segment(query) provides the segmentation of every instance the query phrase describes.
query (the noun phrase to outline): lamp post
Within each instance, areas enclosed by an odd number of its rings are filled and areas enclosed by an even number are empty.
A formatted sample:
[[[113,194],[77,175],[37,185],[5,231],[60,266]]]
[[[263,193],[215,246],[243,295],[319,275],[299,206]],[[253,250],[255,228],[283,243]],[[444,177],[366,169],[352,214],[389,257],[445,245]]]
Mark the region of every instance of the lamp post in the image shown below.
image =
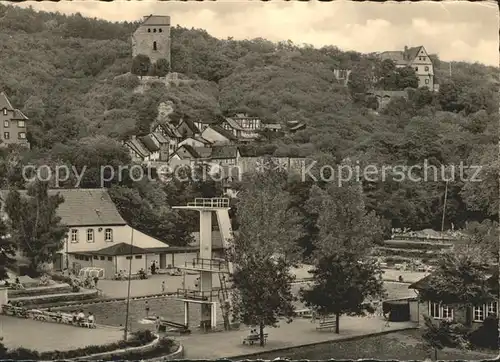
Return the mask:
[[[125,342],[127,340],[128,332],[129,310],[130,306],[130,302],[131,280],[131,274],[133,254],[133,234],[134,230],[132,227],[131,237],[129,261],[128,283],[127,301],[126,308],[126,318],[124,332],[124,338]]]

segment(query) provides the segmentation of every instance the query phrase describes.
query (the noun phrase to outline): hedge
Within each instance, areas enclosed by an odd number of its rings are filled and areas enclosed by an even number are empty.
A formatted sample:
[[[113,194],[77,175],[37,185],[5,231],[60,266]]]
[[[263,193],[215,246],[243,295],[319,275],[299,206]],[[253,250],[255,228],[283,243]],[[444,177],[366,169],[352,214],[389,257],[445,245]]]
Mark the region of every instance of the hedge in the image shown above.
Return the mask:
[[[414,249],[433,250],[448,249],[454,246],[448,243],[447,244],[441,243],[435,243],[415,242],[407,241],[385,240],[384,245],[392,248],[405,249]]]
[[[93,345],[69,351],[53,351],[40,353],[36,351],[27,349],[26,348],[6,349],[0,342],[0,360],[59,360],[76,358],[88,356],[94,354],[112,351],[127,348],[143,346],[155,340],[156,336],[149,330],[141,330],[132,334],[132,338],[126,341],[119,341],[114,343],[103,345]],[[120,354],[119,356],[121,360],[125,356],[129,356],[126,354]],[[162,342],[162,346],[166,346],[170,342]],[[109,355],[115,357],[112,359],[116,359],[117,355]],[[174,345],[172,341],[170,345]],[[132,350],[130,354],[134,353]]]
[[[92,291],[87,291],[75,293],[56,294],[39,296],[27,297],[23,297],[12,299],[12,303],[21,303],[24,307],[45,305],[48,304],[54,304],[66,302],[79,301],[94,299],[98,296],[98,290]]]
[[[9,298],[27,297],[34,296],[46,295],[57,294],[68,293],[72,292],[72,287],[67,284],[56,284],[58,285],[36,287],[32,288],[8,290],[8,294]]]

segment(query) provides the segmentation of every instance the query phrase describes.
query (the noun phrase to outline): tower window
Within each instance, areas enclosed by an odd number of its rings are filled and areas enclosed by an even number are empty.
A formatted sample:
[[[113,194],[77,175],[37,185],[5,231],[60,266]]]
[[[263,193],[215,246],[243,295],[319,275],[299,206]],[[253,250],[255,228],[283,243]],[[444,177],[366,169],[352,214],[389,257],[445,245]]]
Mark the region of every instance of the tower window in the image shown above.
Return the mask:
[[[155,40],[153,43],[153,50],[155,50],[156,52],[157,48],[157,43]]]
[[[160,29],[157,30],[161,33],[162,31],[161,27]]]
[[[154,31],[152,32],[156,32],[156,28],[152,30]]]
[[[148,28],[148,32],[151,32],[151,30],[152,29]]]

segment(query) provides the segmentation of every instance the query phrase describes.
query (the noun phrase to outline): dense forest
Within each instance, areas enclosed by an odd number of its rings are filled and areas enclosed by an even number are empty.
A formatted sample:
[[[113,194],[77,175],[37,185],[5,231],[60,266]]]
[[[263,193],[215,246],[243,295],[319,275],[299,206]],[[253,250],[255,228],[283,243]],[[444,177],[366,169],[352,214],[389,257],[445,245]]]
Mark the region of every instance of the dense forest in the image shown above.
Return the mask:
[[[394,98],[383,111],[374,112],[373,101],[364,94],[373,87],[394,90],[412,87],[414,75],[395,72],[392,65],[371,55],[343,51],[334,46],[316,48],[287,41],[273,43],[264,39],[243,40],[217,39],[200,29],[172,28],[172,54],[171,69],[193,82],[170,87],[158,84],[142,92],[135,91],[141,80],[130,73],[132,62],[130,36],[139,23],[112,23],[75,14],[70,16],[0,5],[0,90],[6,92],[14,106],[20,108],[30,119],[28,137],[32,145],[31,151],[4,150],[0,172],[3,188],[12,185],[23,186],[19,171],[22,163],[86,165],[95,172],[87,175],[81,187],[98,187],[95,173],[102,164],[119,165],[131,163],[129,157],[119,142],[128,136],[146,131],[157,117],[159,102],[172,101],[175,110],[172,116],[211,121],[236,112],[247,112],[273,122],[300,121],[308,127],[290,136],[267,141],[275,146],[276,152],[293,152],[325,164],[335,165],[347,158],[366,164],[416,165],[426,161],[433,165],[483,165],[482,182],[469,182],[456,179],[449,183],[445,227],[463,227],[467,220],[481,220],[498,217],[498,71],[495,67],[457,62],[445,63],[433,54],[436,80],[440,85],[439,93],[417,88],[410,90],[408,99]],[[168,206],[199,195],[214,196],[220,192],[220,185],[196,182],[162,185],[152,182],[133,183],[122,181],[113,184],[112,193],[126,219],[138,227],[173,243],[181,244],[186,236],[176,227],[187,223]],[[386,227],[441,228],[445,182],[406,182],[363,182],[367,205],[387,222]],[[309,182],[291,187],[296,191],[295,207],[306,201]],[[335,69],[352,69],[348,87],[337,80],[334,74]],[[304,212],[304,221],[311,217]]]

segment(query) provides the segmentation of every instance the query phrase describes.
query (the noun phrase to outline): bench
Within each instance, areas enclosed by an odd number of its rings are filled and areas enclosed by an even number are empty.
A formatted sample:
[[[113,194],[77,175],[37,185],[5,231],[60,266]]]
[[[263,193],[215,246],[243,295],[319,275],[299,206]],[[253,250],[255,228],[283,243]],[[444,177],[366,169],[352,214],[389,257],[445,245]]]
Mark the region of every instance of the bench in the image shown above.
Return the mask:
[[[243,339],[242,344],[246,344],[253,345],[256,343],[260,343],[260,334],[251,334]],[[264,333],[264,344],[267,343],[268,334],[266,333]]]
[[[319,324],[316,328],[316,330],[331,330],[335,328],[337,324],[336,321],[337,320],[331,319],[320,320]]]

